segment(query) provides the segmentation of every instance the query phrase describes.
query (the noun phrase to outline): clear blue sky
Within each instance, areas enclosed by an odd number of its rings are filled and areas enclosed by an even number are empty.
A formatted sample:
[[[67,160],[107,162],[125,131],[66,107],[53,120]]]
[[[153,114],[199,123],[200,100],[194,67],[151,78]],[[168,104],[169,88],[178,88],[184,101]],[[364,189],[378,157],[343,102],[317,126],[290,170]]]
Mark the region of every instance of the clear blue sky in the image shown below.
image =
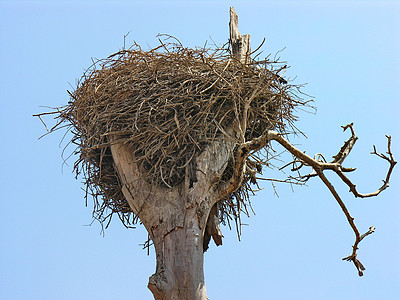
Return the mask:
[[[393,1],[101,1],[0,1],[0,200],[0,299],[153,299],[147,288],[148,277],[156,270],[153,250],[148,257],[138,244],[145,242],[146,233],[140,226],[135,230],[127,230],[115,219],[103,238],[96,221],[91,227],[91,203],[85,208],[81,181],[73,178],[71,160],[62,168],[60,141],[63,133],[56,133],[38,141],[45,130],[39,120],[31,115],[47,110],[39,106],[63,106],[69,99],[66,93],[91,63],[91,57],[102,58],[122,48],[124,35],[130,31],[127,42],[138,41],[145,49],[157,45],[157,33],[167,33],[176,36],[188,47],[202,45],[211,38],[220,45],[228,39],[229,6],[233,5],[239,16],[239,28],[242,34],[250,33],[254,49],[265,36],[264,55],[286,48],[280,55],[292,67],[286,75],[297,78],[296,83],[309,83],[304,90],[315,97],[318,112],[314,115],[300,112],[301,121],[297,124],[309,138],[293,140],[310,155],[321,151],[327,158],[336,153],[348,135],[342,133],[340,126],[353,121],[359,140],[345,166],[359,168],[352,177],[362,192],[371,192],[380,185],[386,171],[386,163],[369,155],[374,143],[381,152],[386,150],[385,134],[392,134],[394,155],[400,160],[400,2]],[[205,255],[205,275],[209,299],[313,299],[350,300],[400,299],[400,166],[396,168],[389,189],[376,198],[354,200],[345,186],[331,176],[362,232],[374,224],[376,232],[361,243],[359,257],[366,267],[365,277],[359,278],[353,264],[340,260],[350,253],[354,238],[342,212],[325,187],[316,179],[305,187],[278,186],[279,198],[275,197],[269,184],[251,200],[257,215],[243,221],[250,225],[243,227],[242,242],[237,241],[234,230],[223,228],[225,238],[223,247],[212,246]]]

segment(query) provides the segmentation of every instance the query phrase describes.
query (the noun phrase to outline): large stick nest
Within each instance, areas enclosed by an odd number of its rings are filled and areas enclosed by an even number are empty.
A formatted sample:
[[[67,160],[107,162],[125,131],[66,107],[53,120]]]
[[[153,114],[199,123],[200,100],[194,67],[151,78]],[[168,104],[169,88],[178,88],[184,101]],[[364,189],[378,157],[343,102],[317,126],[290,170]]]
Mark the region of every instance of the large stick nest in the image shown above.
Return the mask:
[[[74,165],[77,174],[83,172],[88,194],[95,198],[94,217],[104,222],[116,212],[126,226],[137,221],[121,191],[121,185],[113,163],[110,147],[113,137],[123,138],[131,147],[143,174],[149,182],[166,187],[176,186],[184,180],[187,165],[209,144],[216,139],[231,139],[224,130],[234,123],[246,118],[245,139],[247,141],[259,136],[267,129],[274,129],[284,133],[291,131],[296,117],[292,114],[296,106],[306,104],[300,97],[299,86],[289,84],[279,75],[287,66],[273,61],[252,62],[245,65],[234,59],[228,48],[214,49],[189,49],[176,44],[163,44],[154,50],[144,51],[137,45],[95,62],[85,73],[79,82],[75,91],[70,92],[71,99],[67,106],[58,110],[59,125],[70,125],[79,158]],[[256,184],[254,173],[260,173],[268,158],[264,154],[250,157],[242,186],[220,204],[221,216],[237,218],[246,206],[249,194],[253,192],[250,183]],[[246,116],[244,112],[244,102],[254,96]],[[224,178],[228,179],[232,161],[225,172]]]

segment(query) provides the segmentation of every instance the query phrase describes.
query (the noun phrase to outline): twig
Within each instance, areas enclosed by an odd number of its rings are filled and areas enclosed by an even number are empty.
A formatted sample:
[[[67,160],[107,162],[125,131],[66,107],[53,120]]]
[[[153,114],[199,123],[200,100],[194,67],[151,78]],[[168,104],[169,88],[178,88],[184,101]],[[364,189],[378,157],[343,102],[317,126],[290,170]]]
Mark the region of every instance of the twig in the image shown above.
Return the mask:
[[[358,244],[368,235],[372,234],[375,230],[375,226],[371,226],[367,232],[360,236],[359,237],[359,233],[356,237],[356,240],[353,246],[353,251],[351,255],[342,259],[342,260],[351,261],[353,262],[358,271],[359,276],[363,276],[363,272],[365,269],[365,268],[362,264],[357,258],[357,256],[356,252],[358,248]]]

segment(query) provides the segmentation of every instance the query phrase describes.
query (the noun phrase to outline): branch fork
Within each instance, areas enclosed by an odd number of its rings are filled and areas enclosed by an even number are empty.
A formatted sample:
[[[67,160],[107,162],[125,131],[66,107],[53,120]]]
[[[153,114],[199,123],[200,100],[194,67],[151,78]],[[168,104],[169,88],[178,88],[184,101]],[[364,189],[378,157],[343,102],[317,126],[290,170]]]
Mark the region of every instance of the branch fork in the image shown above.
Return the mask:
[[[357,257],[358,244],[367,236],[371,234],[375,231],[375,227],[371,226],[367,232],[361,235],[356,225],[345,204],[331,183],[324,174],[324,170],[331,170],[335,172],[349,188],[351,193],[356,197],[364,198],[376,196],[388,187],[391,174],[396,163],[391,150],[391,136],[386,135],[387,141],[387,150],[386,154],[378,153],[374,145],[372,154],[389,162],[389,167],[382,186],[374,192],[363,194],[357,191],[356,186],[344,173],[356,171],[355,168],[342,167],[344,161],[350,153],[354,146],[358,138],[353,127],[353,122],[342,127],[344,131],[349,129],[351,133],[350,138],[346,141],[337,154],[333,156],[333,160],[328,163],[322,154],[318,153],[313,158],[308,155],[297,148],[283,137],[283,135],[275,131],[267,130],[259,137],[247,142],[242,143],[237,149],[236,153],[234,173],[231,179],[227,184],[220,195],[221,199],[239,187],[242,181],[247,159],[249,156],[267,146],[270,141],[276,141],[293,155],[295,160],[281,168],[291,165],[293,166],[291,170],[299,172],[302,167],[307,166],[312,168],[313,172],[307,175],[301,175],[297,178],[291,177],[300,183],[304,183],[312,177],[318,176],[325,184],[341,208],[347,219],[355,235],[355,241],[353,245],[353,250],[351,255],[344,258],[342,260],[352,261],[357,268],[359,276],[363,276],[364,267]]]

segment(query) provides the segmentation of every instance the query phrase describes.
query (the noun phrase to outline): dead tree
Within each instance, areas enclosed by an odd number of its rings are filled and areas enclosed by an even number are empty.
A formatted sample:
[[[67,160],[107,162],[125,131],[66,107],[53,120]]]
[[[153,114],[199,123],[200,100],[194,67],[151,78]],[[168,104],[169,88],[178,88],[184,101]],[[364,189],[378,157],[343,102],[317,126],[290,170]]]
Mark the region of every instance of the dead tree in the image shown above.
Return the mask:
[[[389,135],[387,154],[379,154],[374,147],[374,154],[389,162],[389,169],[383,185],[374,193],[361,195],[346,174],[355,170],[342,166],[357,140],[352,123],[342,128],[351,131],[351,135],[331,162],[326,161],[321,153],[312,158],[294,146],[287,139],[295,119],[293,112],[297,106],[307,106],[309,102],[298,96],[299,86],[292,85],[279,73],[288,66],[275,61],[256,61],[251,58],[250,35],[239,35],[237,14],[230,8],[230,45],[228,49],[186,49],[176,39],[168,43],[173,38],[160,39],[160,47],[146,52],[137,45],[114,54],[103,60],[97,61],[84,75],[76,90],[70,93],[71,100],[66,107],[54,111],[60,122],[51,131],[66,125],[70,126],[80,156],[75,165],[78,174],[84,172],[88,193],[95,197],[95,217],[104,220],[116,213],[125,225],[140,221],[146,228],[155,247],[157,263],[156,272],[150,277],[148,286],[156,299],[207,299],[203,270],[203,255],[212,237],[217,245],[223,244],[220,222],[232,219],[240,222],[240,216],[259,177],[273,155],[270,145],[273,140],[293,155],[294,160],[288,164],[299,175],[285,180],[300,184],[314,177],[319,177],[326,185],[342,209],[356,237],[351,255],[345,258],[354,263],[361,277],[364,268],[355,253],[362,239],[374,231],[374,226],[361,235],[343,201],[324,174],[328,170],[335,172],[351,190],[355,197],[374,197],[388,187],[391,173],[396,163],[391,152],[391,140]],[[306,176],[299,173],[305,166],[314,170]]]

